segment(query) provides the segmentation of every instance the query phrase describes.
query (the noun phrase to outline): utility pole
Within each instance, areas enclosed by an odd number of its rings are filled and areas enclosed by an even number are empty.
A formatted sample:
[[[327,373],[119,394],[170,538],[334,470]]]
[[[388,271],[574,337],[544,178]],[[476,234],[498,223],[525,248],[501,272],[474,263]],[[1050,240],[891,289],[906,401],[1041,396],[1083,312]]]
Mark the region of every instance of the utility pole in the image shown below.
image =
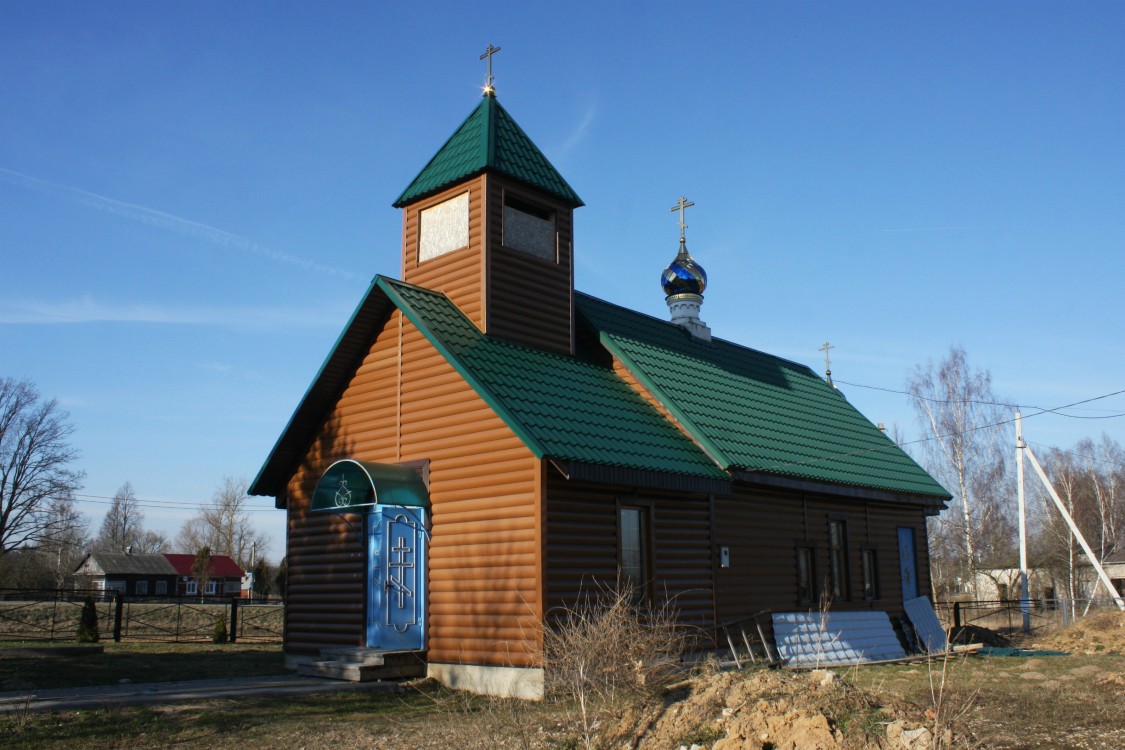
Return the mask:
[[[1022,628],[1024,633],[1030,633],[1030,616],[1029,575],[1027,552],[1026,511],[1024,473],[1024,454],[1025,446],[1022,436],[1022,417],[1018,408],[1015,415],[1016,435],[1016,456],[1017,460],[1019,544],[1020,548],[1019,562],[1020,566],[1020,598],[1022,617]]]

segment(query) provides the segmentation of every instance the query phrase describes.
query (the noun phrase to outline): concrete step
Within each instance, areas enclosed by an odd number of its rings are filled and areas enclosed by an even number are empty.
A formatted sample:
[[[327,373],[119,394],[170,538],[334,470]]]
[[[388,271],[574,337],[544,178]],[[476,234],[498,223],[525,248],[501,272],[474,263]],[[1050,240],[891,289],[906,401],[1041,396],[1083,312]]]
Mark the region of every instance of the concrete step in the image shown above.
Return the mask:
[[[422,652],[391,652],[360,648],[323,649],[320,656],[329,658],[303,664],[298,667],[298,675],[359,682],[408,677],[425,676],[426,667]]]

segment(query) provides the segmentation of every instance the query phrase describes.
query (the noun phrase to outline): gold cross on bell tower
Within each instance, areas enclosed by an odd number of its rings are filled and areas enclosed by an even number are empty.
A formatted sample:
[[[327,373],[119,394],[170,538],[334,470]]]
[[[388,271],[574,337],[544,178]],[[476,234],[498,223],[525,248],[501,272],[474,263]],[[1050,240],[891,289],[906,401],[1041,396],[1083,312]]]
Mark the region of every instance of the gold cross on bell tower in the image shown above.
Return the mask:
[[[481,61],[487,59],[487,76],[486,85],[484,89],[484,94],[494,94],[495,90],[493,85],[492,64],[492,56],[502,49],[498,47],[494,47],[490,42],[484,53],[479,58]]]
[[[694,202],[688,201],[685,197],[681,196],[678,200],[677,204],[670,209],[671,212],[680,211],[680,217],[677,223],[681,230],[681,243],[685,242],[685,231],[688,226],[685,221],[685,213],[687,208],[695,205]]]

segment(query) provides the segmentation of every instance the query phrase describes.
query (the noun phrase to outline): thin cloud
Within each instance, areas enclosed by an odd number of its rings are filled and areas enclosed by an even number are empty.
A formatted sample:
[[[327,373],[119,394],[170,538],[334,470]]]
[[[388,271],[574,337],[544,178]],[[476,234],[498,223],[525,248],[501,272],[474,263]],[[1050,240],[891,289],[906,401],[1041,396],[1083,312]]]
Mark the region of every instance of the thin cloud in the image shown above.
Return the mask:
[[[304,327],[338,327],[348,314],[346,308],[310,310],[276,307],[167,307],[139,304],[122,305],[99,302],[88,294],[76,299],[50,302],[33,300],[7,301],[0,303],[0,324],[13,325],[56,325],[102,323],[188,325],[262,329]]]
[[[559,149],[559,158],[563,158],[569,154],[587,135],[596,116],[596,107],[592,103],[587,109],[582,119]]]
[[[931,227],[888,228],[880,230],[884,233],[901,233],[924,232],[935,232],[958,231],[985,229],[987,227],[979,226],[933,226]]]
[[[15,184],[36,190],[168,231],[202,240],[218,246],[255,254],[276,262],[347,279],[354,278],[351,272],[320,264],[310,260],[268,248],[243,237],[197,222],[154,209],[126,202],[73,187],[30,176],[0,166],[0,176]]]

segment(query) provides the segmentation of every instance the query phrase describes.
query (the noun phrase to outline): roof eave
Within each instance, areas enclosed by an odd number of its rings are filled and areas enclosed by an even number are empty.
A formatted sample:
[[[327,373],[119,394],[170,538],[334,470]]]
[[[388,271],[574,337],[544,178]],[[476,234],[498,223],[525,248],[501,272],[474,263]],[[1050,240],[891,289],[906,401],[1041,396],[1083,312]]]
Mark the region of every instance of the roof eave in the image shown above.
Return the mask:
[[[334,344],[249,488],[248,494],[256,496],[273,496],[279,498],[284,494],[290,470],[300,459],[314,432],[320,425],[327,406],[339,394],[347,380],[341,374],[356,360],[364,355],[371,335],[385,320],[390,311],[390,301],[377,283],[382,277],[377,275]],[[379,305],[380,298],[385,304]]]
[[[925,506],[929,515],[931,508],[934,514],[946,508],[946,504],[950,497],[855,485],[850,485],[792,477],[744,469],[736,469],[731,473],[737,482],[755,486],[789,489],[850,498],[892,503],[901,503]]]

